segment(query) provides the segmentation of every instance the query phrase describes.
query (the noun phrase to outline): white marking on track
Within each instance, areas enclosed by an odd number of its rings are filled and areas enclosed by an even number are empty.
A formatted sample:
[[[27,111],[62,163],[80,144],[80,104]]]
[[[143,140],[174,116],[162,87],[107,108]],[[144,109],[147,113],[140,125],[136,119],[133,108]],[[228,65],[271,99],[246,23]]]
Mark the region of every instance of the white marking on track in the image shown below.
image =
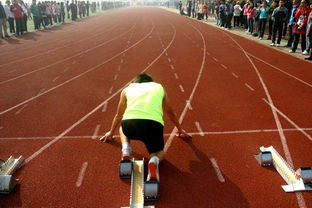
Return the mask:
[[[284,118],[292,125],[298,130],[304,134],[308,139],[312,141],[312,139],[311,135],[304,131],[303,128],[300,127],[293,121],[283,113],[276,107],[274,106],[275,105],[270,103],[264,98],[261,99],[272,108],[279,114]]]
[[[109,94],[112,94],[113,88],[113,86],[112,86],[109,91]]]
[[[190,101],[187,100],[186,103],[188,104],[186,104],[189,110],[193,110],[192,106],[191,105]]]
[[[166,51],[165,55],[168,56],[168,53]]]
[[[210,55],[210,53],[208,52],[205,53],[208,55]]]
[[[179,79],[178,74],[176,73],[174,73],[175,78],[178,79]]]
[[[60,76],[58,76],[54,78],[53,81],[54,82],[58,79],[59,79]]]
[[[85,162],[83,163],[78,176],[76,183],[76,187],[80,187],[82,184],[85,174],[88,164],[88,162]]]
[[[225,69],[229,68],[228,67],[222,64],[220,65]]]
[[[210,132],[189,132],[187,133],[193,136],[194,135],[202,135],[200,134],[209,135],[221,135],[240,134],[248,134],[267,133],[278,132],[278,129],[256,129],[254,130],[244,130],[230,131]],[[49,136],[45,137],[0,137],[0,140],[51,140],[55,138],[55,136]],[[89,140],[92,139],[93,135],[81,135],[77,136],[67,136],[61,137],[64,139],[85,139]],[[284,132],[298,132],[299,130],[295,128],[290,128],[292,129],[283,129]],[[312,131],[312,128],[301,128],[301,130],[308,131]],[[165,133],[164,136],[166,136],[166,137],[171,135],[171,133]],[[119,135],[114,135],[114,137],[119,138]]]
[[[102,112],[106,112],[107,108],[107,102],[105,102],[102,109]]]
[[[123,53],[122,57],[126,57],[124,56],[127,54]]]
[[[204,136],[206,134],[204,134],[199,122],[197,120],[195,123],[196,129],[197,127],[199,134],[200,132],[200,136]]]
[[[28,104],[25,104],[24,106],[14,113],[16,114],[16,115],[22,112],[22,110],[28,106]]]
[[[5,127],[2,126],[0,126],[0,130],[1,130]]]
[[[182,85],[179,85],[181,92],[184,92],[184,89]]]
[[[254,91],[255,91],[254,88],[253,89],[250,85],[249,86],[246,82],[245,85],[249,90]]]
[[[114,80],[117,80],[118,74],[115,74],[114,76]]]
[[[233,71],[232,74],[235,78],[239,78],[238,74],[237,76]]]
[[[69,68],[70,67],[66,67],[63,71],[63,72],[67,72]]]
[[[99,130],[101,126],[99,123],[95,128],[92,138],[92,139],[96,139],[98,135]]]
[[[119,64],[118,69],[119,72],[121,70],[121,66]]]
[[[216,62],[220,62],[219,61],[217,58],[213,57],[213,58]]]
[[[46,88],[44,88],[40,90],[37,95],[39,95],[46,90],[44,89]]]
[[[171,62],[171,60],[172,59],[168,58],[168,62]]]
[[[216,160],[214,158],[210,158],[210,160],[215,171],[217,176],[218,180],[223,183],[225,182],[225,178],[224,178],[220,169],[218,165]]]
[[[172,64],[170,65],[171,69],[174,69],[174,66]]]
[[[123,63],[124,61],[124,59],[121,59],[120,63]]]

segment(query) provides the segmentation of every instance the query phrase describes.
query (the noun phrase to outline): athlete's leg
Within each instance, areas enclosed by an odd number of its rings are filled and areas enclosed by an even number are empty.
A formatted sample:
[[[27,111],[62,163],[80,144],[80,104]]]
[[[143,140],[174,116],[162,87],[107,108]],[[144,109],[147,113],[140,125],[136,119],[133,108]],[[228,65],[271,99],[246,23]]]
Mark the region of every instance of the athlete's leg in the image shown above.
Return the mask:
[[[122,143],[122,158],[125,160],[130,160],[131,153],[132,149],[131,146],[130,141],[125,135],[122,130],[122,127],[120,127],[119,131],[121,143]]]

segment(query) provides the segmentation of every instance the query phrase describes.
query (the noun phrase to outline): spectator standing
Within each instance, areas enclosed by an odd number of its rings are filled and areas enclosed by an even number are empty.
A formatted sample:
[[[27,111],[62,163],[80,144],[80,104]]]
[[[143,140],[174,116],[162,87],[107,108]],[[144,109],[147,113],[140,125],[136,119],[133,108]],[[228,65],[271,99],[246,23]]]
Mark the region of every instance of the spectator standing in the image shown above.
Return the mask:
[[[248,2],[244,4],[243,9],[243,16],[244,28],[247,32],[248,30],[248,22],[247,13],[249,6],[249,2]]]
[[[22,0],[19,1],[19,2],[22,9],[23,15],[22,28],[23,32],[27,32],[28,31],[27,28],[28,12],[28,10],[25,4]]]
[[[286,46],[284,47],[292,47],[292,46],[294,39],[293,28],[294,30],[294,16],[299,6],[299,0],[294,0],[293,3],[291,11],[289,16],[290,16],[288,24],[289,32],[289,38]]]
[[[87,1],[86,6],[86,13],[88,17],[89,15],[90,4],[89,1]]]
[[[0,35],[2,39],[5,37],[11,37],[8,34],[7,30],[7,26],[6,21],[7,23],[7,17],[3,6],[2,5],[1,1],[0,3]],[[3,35],[3,31],[4,29],[4,33]]]
[[[258,0],[256,6],[256,10],[254,14],[254,22],[255,34],[254,32],[253,36],[257,36],[259,35],[260,19],[260,14],[261,2],[262,1]]]
[[[252,34],[254,29],[254,16],[256,9],[254,6],[253,2],[251,2],[253,1],[249,2],[249,5],[247,9],[247,13],[248,27],[247,33],[250,34]]]
[[[272,15],[274,21],[273,26],[273,34],[271,46],[275,46],[279,47],[280,46],[280,42],[282,38],[283,26],[285,21],[287,20],[288,10],[284,5],[285,4],[284,0],[280,0],[279,3],[279,7],[275,8]],[[278,32],[278,36],[277,43],[275,43],[276,39],[277,32]]]
[[[233,0],[228,0],[225,4],[226,12],[225,10],[226,18],[226,23],[225,27],[228,29],[231,29],[232,27],[231,23],[232,21],[234,9],[233,6]]]
[[[65,7],[63,2],[61,2],[60,11],[60,17],[61,19],[60,18],[61,23],[65,23]]]
[[[220,24],[221,27],[225,27],[226,23],[226,16],[225,12],[226,8],[225,5],[224,0],[221,0],[220,3],[219,8]]]
[[[70,4],[70,8],[72,21],[75,21],[77,18],[77,14],[78,10],[77,6],[74,2],[74,0],[72,0],[72,3]]]
[[[264,33],[266,26],[268,15],[270,8],[267,4],[267,1],[265,0],[263,0],[262,5],[260,8],[260,17],[259,34],[259,39],[262,40],[264,35]]]
[[[278,1],[277,3],[277,1],[273,1],[271,5],[268,13],[269,25],[269,34],[267,40],[271,40],[273,28],[273,24],[274,22],[273,17],[272,15],[275,8],[277,8]]]
[[[37,4],[36,5],[36,0],[33,0],[31,5],[30,8],[33,18],[33,19],[35,30],[39,30],[40,28],[40,10]]]
[[[312,11],[311,11],[308,18],[307,25],[307,29],[306,33],[307,39],[309,43],[309,46],[308,47],[310,56],[304,59],[309,60],[311,61],[312,59]],[[311,3],[310,8],[312,8],[312,4]]]
[[[7,20],[9,24],[10,32],[11,34],[15,34],[14,18],[14,16],[12,12],[11,11],[11,7],[10,0],[7,0],[6,2],[6,6],[5,4],[4,9],[6,14]]]
[[[23,34],[22,26],[23,24],[23,14],[21,6],[18,4],[17,0],[13,0],[13,4],[11,5],[11,9],[10,9],[14,16],[16,27],[16,35],[18,36]]]
[[[294,41],[292,49],[288,52],[292,53],[296,52],[296,51],[299,41],[301,35],[301,48],[302,52],[304,52],[306,48],[306,28],[309,15],[310,11],[311,13],[311,8],[309,7],[308,2],[307,0],[302,0],[300,6],[297,10],[294,17],[295,17],[294,26]]]
[[[203,6],[203,14],[204,16],[203,19],[204,17],[207,22],[209,9],[207,2],[205,2]]]
[[[240,7],[240,3],[241,2],[237,1],[235,6],[233,7],[234,9],[234,27],[237,26],[239,26],[240,22],[240,18],[242,10],[241,5]]]

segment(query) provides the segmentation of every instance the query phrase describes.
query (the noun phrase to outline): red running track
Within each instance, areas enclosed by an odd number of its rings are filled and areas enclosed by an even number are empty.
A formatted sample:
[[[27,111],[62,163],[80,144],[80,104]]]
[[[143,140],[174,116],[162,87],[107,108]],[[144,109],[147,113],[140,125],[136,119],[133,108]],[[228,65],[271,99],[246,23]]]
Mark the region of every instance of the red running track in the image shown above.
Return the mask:
[[[312,106],[312,83],[311,64],[243,38],[194,20],[183,17],[158,8],[138,7],[118,10],[43,32],[30,33],[21,38],[13,38],[9,43],[1,41],[0,49],[0,158],[23,155],[28,163],[14,175],[21,181],[11,195],[0,195],[0,207],[120,207],[129,205],[130,182],[120,180],[117,172],[120,155],[120,142],[102,144],[96,139],[108,130],[115,112],[121,89],[140,72],[146,71],[165,86],[177,113],[186,130],[194,135],[192,141],[188,142],[169,136],[174,133],[172,122],[165,118],[167,160],[160,165],[161,181],[160,201],[153,203],[157,207],[255,207],[312,207],[312,193],[285,194],[280,186],[286,184],[276,171],[260,167],[252,155],[259,153],[259,147],[272,145],[296,168],[312,165],[312,128],[311,124]],[[147,152],[141,143],[133,142],[134,158],[147,157]]]

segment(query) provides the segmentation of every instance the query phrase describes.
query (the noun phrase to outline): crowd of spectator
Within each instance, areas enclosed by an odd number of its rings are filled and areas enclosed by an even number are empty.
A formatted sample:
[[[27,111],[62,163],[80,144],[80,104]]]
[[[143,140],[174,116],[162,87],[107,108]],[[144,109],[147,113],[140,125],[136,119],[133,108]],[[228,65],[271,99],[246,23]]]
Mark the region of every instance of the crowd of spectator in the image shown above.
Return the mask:
[[[267,39],[272,41],[270,45],[273,47],[281,47],[281,39],[287,39],[287,44],[282,46],[290,48],[289,53],[295,53],[301,39],[301,49],[303,55],[308,55],[310,56],[304,59],[312,60],[311,50],[312,44],[312,4],[309,3],[309,0],[293,0],[292,2],[288,0],[275,0],[271,1],[265,0],[242,0],[240,1],[226,0],[203,1],[187,0],[184,4],[181,0],[178,4],[180,14],[201,20],[207,20],[209,15],[216,19],[215,20],[217,25],[228,30],[232,29],[232,27],[244,28],[246,33],[259,38],[262,41],[266,33]]]
[[[38,30],[50,28],[56,24],[65,24],[66,19],[74,21],[90,16],[90,9],[91,13],[95,13],[99,9],[101,4],[101,10],[105,10],[115,8],[127,6],[125,3],[119,2],[92,2],[90,5],[89,1],[82,1],[72,0],[72,2],[67,1],[66,3],[62,2],[51,1],[47,1],[37,2],[36,0],[32,0],[31,4],[24,3],[23,0],[7,0],[3,6],[0,0],[0,32],[1,38],[10,38],[11,35],[20,36],[28,32],[28,21],[33,21],[34,29]]]

